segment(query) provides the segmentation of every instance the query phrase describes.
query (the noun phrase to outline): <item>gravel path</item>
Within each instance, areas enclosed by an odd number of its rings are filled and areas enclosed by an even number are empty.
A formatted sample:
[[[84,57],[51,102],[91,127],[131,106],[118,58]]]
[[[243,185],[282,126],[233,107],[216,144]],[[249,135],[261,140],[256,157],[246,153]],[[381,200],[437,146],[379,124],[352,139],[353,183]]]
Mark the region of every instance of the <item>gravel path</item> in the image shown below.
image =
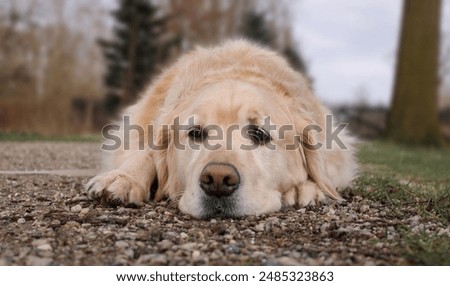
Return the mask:
[[[247,217],[240,219],[212,219],[208,221],[197,220],[181,213],[166,202],[158,203],[152,202],[139,209],[105,207],[88,199],[83,192],[83,186],[88,177],[44,174],[36,175],[1,174],[0,182],[0,265],[255,265],[392,265],[407,264],[398,251],[399,228],[405,227],[414,231],[419,229],[442,233],[450,231],[432,222],[427,222],[417,216],[410,216],[405,209],[404,220],[394,216],[395,211],[351,193],[346,193],[346,200],[343,204],[285,210],[257,217]],[[79,168],[88,169],[98,168],[97,144],[87,143],[0,143],[0,170],[67,169]]]

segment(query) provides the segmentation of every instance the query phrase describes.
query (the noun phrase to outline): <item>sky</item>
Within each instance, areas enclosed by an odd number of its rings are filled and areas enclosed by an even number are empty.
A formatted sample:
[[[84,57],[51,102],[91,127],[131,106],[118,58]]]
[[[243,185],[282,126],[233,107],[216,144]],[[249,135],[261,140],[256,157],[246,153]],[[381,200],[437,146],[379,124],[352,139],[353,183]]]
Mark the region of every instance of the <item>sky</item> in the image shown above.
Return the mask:
[[[316,95],[326,103],[332,105],[363,102],[375,105],[388,105],[392,94],[395,60],[401,17],[401,0],[302,0],[295,1],[291,10],[294,23],[294,35],[299,45],[300,50],[307,63],[313,79],[313,85]],[[442,20],[442,29],[445,34],[450,35],[450,1],[444,0],[444,10]]]

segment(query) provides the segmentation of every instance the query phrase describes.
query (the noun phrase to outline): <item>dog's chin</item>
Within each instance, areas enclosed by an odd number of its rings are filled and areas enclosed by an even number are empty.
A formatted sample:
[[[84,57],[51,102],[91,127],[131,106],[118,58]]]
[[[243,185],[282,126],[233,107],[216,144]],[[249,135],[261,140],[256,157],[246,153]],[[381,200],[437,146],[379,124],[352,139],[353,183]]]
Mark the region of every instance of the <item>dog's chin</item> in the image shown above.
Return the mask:
[[[213,196],[203,196],[201,199],[201,203],[202,209],[200,214],[200,218],[204,219],[219,218],[234,218],[242,216],[242,215],[238,209],[238,202],[237,195],[233,194],[233,195],[225,197],[218,198]]]

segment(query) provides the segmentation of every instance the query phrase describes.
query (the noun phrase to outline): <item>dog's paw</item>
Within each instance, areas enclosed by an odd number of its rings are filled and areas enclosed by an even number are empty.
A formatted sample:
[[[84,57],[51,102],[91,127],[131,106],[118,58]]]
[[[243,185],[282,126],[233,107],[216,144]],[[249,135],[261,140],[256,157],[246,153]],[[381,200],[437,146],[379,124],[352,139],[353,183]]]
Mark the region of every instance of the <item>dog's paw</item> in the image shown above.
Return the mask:
[[[96,176],[89,180],[85,187],[88,194],[91,198],[100,199],[104,203],[115,206],[122,204],[128,206],[139,206],[143,205],[143,202],[148,200],[149,194],[149,190],[145,190],[138,182],[128,175],[120,171],[114,170]]]
[[[307,181],[307,182],[292,188],[287,191],[283,194],[283,201],[285,205],[293,205],[303,207],[310,205],[314,206],[319,204],[322,202],[326,202],[328,199],[324,192],[313,182]]]

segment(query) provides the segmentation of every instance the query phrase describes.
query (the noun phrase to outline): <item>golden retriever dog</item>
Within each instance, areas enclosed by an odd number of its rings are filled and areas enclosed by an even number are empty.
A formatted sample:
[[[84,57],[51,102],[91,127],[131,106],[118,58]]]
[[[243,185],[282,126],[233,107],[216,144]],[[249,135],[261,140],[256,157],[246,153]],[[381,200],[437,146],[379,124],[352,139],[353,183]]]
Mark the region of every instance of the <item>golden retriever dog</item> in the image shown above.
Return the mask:
[[[182,57],[150,85],[135,104],[125,110],[120,126],[108,135],[119,141],[120,147],[105,152],[103,172],[90,180],[86,186],[89,195],[108,203],[139,206],[151,198],[151,186],[156,186],[155,199],[169,198],[182,212],[197,218],[226,217],[238,217],[248,215],[258,215],[279,210],[285,205],[306,206],[329,200],[341,200],[339,190],[348,186],[355,177],[357,166],[354,156],[354,139],[334,126],[330,113],[314,96],[305,77],[291,68],[285,59],[273,52],[243,40],[234,40],[212,48],[198,48]]]

